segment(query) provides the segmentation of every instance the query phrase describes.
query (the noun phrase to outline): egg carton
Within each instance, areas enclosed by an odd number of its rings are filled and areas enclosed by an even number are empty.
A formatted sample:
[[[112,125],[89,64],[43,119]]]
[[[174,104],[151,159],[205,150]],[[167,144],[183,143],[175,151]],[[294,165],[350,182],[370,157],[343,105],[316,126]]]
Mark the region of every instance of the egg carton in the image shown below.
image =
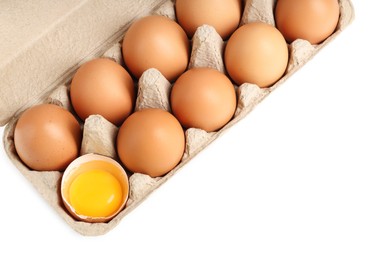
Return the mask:
[[[353,20],[354,14],[350,0],[339,0],[340,6],[340,18],[336,31],[329,38],[319,45],[312,45],[307,41],[299,39],[289,44],[289,52],[290,56],[286,73],[279,81],[269,88],[261,88],[256,85],[247,83],[235,87],[238,100],[236,111],[231,121],[217,132],[207,132],[200,129],[192,128],[185,130],[186,142],[184,155],[179,165],[163,177],[153,178],[145,174],[128,172],[129,178],[130,194],[125,208],[115,217],[107,223],[88,223],[76,220],[68,213],[63,204],[60,194],[60,187],[62,172],[53,171],[43,172],[32,171],[23,164],[16,152],[14,142],[14,130],[18,118],[12,119],[6,127],[4,141],[5,149],[10,158],[16,166],[73,229],[81,234],[93,236],[105,234],[117,225],[122,219],[161,185],[175,174],[184,165],[209,144],[244,117],[269,94],[280,85],[297,70],[306,63],[323,47],[331,41]],[[203,25],[197,29],[192,39],[192,47],[189,68],[205,67],[212,68],[226,74],[226,70],[223,61],[223,52],[226,44],[213,27],[208,25]],[[100,115],[92,115],[82,124],[83,136],[81,154],[95,153],[113,158],[119,161],[116,151],[115,145],[118,128]],[[157,70],[152,68],[144,72],[136,84],[138,90],[135,107],[135,111],[147,108],[159,108],[171,112],[169,97],[172,84]],[[276,0],[246,0],[241,21],[241,25],[252,22],[261,21],[275,26],[273,12]],[[56,88],[43,102],[61,106],[74,113],[69,96],[70,81],[68,80]],[[111,59],[124,67],[124,63],[121,50],[121,42],[120,40],[103,53],[102,57]],[[176,21],[174,6],[174,1],[166,1],[151,13],[164,16]]]

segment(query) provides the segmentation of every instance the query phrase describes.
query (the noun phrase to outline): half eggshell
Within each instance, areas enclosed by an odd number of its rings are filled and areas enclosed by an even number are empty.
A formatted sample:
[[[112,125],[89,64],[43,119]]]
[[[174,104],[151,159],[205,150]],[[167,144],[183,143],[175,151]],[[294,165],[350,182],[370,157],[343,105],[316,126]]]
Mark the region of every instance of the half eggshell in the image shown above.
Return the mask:
[[[129,186],[128,177],[126,172],[118,162],[108,157],[103,156],[95,154],[87,154],[80,157],[75,160],[68,166],[63,175],[61,183],[61,196],[65,207],[69,212],[72,216],[79,220],[87,222],[95,223],[100,222],[107,222],[117,215],[125,206],[129,195]],[[72,183],[79,175],[83,173],[92,170],[103,170],[111,173],[118,180],[121,185],[122,191],[122,200],[120,206],[114,213],[108,216],[104,217],[95,217],[82,215],[78,214],[72,206],[70,202],[69,190]]]

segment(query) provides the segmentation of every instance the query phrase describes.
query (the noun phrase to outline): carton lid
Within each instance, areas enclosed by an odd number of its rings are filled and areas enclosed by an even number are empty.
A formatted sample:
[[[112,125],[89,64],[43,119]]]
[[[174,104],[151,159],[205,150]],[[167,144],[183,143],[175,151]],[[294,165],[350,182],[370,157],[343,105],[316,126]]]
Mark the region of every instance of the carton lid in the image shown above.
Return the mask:
[[[163,0],[119,0],[115,1],[103,0],[50,0],[18,1],[6,0],[0,2],[0,69],[0,125],[6,124],[14,115],[43,98],[46,93],[50,92],[62,81],[69,77],[83,60],[100,55],[99,50],[103,50],[105,46],[110,46],[114,41],[118,41],[133,19],[143,15],[163,2]]]

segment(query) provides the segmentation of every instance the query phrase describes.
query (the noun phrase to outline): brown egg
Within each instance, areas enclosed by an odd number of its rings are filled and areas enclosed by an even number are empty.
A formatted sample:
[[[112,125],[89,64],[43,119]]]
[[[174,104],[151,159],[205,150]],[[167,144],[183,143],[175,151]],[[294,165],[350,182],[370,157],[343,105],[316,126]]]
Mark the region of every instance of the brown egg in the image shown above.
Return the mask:
[[[175,11],[176,9],[176,15],[179,23],[184,29],[190,38],[193,36],[197,28],[205,24],[213,26],[223,39],[227,39],[237,28],[241,19],[242,9],[242,0],[176,0]]]
[[[338,0],[278,0],[275,9],[275,18],[277,27],[282,33],[288,42],[291,42],[297,39],[304,39],[313,44],[317,44],[322,42],[334,32],[338,23],[340,11]]]
[[[122,50],[125,63],[129,70],[135,77],[140,78],[143,72],[150,68],[154,68],[160,71],[169,81],[173,81],[182,73],[186,70],[189,60],[190,49],[189,45],[189,41],[183,29],[174,21],[168,18],[161,16],[147,16],[135,22],[131,25],[126,33],[123,41]]]
[[[22,161],[31,169],[39,171],[62,171],[78,156],[81,142],[81,131],[79,123],[73,115],[68,111],[58,106],[50,104],[43,104],[31,108],[25,111],[19,118],[15,127],[14,140],[16,151]]]
[[[153,177],[161,176],[167,173],[175,167],[180,162],[184,152],[185,144],[185,138],[183,129],[177,119],[167,111],[159,109],[145,109],[133,113],[123,124],[118,132],[117,141],[117,148],[119,157],[127,169],[133,172],[147,174]]]
[[[130,114],[133,109],[135,98],[135,93],[133,80],[127,71],[121,66],[112,60],[100,58],[88,62],[82,65],[77,71],[73,78],[70,89],[70,93],[71,101],[75,111],[82,120],[85,120],[88,116],[98,114],[102,116],[112,123],[119,126]]]
[[[170,99],[173,113],[183,126],[187,128],[199,128],[209,132],[218,130],[231,120],[236,108],[236,93],[233,85],[227,76],[216,70],[209,68],[196,68],[188,71],[180,76],[172,88]]]
[[[231,78],[239,85],[246,83],[256,84],[261,87],[268,87],[272,85],[284,75],[287,65],[289,56],[287,44],[281,33],[274,26],[259,22],[247,24],[241,27],[233,33],[227,44],[224,55],[226,68]]]

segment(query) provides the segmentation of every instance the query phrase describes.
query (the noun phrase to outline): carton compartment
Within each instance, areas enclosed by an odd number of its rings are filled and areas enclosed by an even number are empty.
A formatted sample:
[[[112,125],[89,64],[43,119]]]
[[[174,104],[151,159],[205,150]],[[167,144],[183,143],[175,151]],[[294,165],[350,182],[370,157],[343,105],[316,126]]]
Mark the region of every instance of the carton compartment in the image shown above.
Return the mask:
[[[278,82],[269,88],[261,88],[253,84],[245,83],[240,86],[235,86],[237,95],[237,107],[234,116],[230,122],[217,132],[207,132],[200,129],[190,128],[185,131],[186,141],[185,153],[180,164],[174,169],[163,177],[152,178],[141,173],[128,172],[130,188],[130,194],[125,209],[108,223],[88,223],[75,220],[67,211],[62,203],[60,194],[61,172],[42,172],[32,171],[24,165],[16,153],[13,138],[17,117],[13,118],[6,127],[4,139],[5,150],[15,165],[74,230],[84,235],[101,235],[107,232],[117,225],[121,219],[146,198],[153,191],[175,174],[181,167],[210,143],[245,116],[269,94],[309,60],[325,45],[350,23],[353,17],[353,10],[349,0],[340,0],[341,15],[336,32],[321,44],[317,45],[312,45],[307,41],[299,39],[289,45],[289,61],[286,73]],[[189,68],[204,67],[214,68],[226,74],[223,59],[223,53],[226,44],[213,27],[208,25],[204,25],[198,28],[192,40],[192,47]],[[83,137],[80,155],[90,153],[105,155],[119,161],[115,145],[118,128],[100,115],[92,115],[84,123],[80,122],[83,130]],[[157,69],[146,70],[136,84],[137,92],[136,102],[134,112],[146,108],[159,108],[170,112],[169,96],[172,85]],[[260,21],[275,25],[273,14],[275,0],[246,0],[240,25],[252,22]],[[44,103],[51,103],[61,106],[74,113],[69,96],[70,80],[62,83],[44,99]],[[103,57],[111,59],[124,66],[121,50],[121,42],[117,42],[104,52]],[[152,13],[165,16],[175,20],[174,1],[167,1]]]

